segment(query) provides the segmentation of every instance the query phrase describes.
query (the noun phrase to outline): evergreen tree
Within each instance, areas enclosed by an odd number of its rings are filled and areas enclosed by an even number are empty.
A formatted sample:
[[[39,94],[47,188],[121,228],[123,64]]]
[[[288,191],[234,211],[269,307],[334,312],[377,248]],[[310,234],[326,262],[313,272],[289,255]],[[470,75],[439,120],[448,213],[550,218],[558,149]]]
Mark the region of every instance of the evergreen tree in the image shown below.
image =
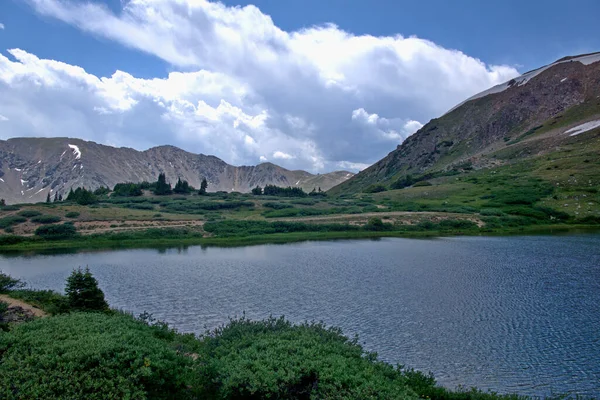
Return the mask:
[[[6,206],[6,204],[5,199],[1,198],[3,199],[0,199],[0,206],[2,207]]]
[[[189,193],[190,192],[190,188],[189,183],[185,180],[182,181],[179,177],[178,180],[173,190],[174,193],[185,194]]]
[[[53,202],[57,202],[58,200],[58,192],[55,192],[55,194]]]
[[[71,187],[66,199],[68,201],[75,201],[75,195],[72,187]]]
[[[62,194],[59,194],[59,198],[58,196],[59,202],[61,202],[63,201],[63,197]]]
[[[156,185],[154,192],[157,195],[167,195],[172,193],[171,185],[166,182],[166,176],[164,173],[160,173],[157,180]]]
[[[263,193],[263,191],[261,187],[260,186],[256,186],[258,187],[253,188],[251,192],[252,192],[253,195],[262,195]]]
[[[65,292],[67,296],[69,306],[72,310],[79,311],[103,311],[108,310],[108,305],[104,298],[104,294],[98,286],[98,283],[86,266],[85,271],[80,268],[73,270],[71,275],[67,278],[67,282]]]
[[[50,192],[48,192],[46,200],[46,203],[50,203],[51,201],[51,199]]]
[[[204,177],[203,180],[202,180],[199,192],[200,195],[205,195],[207,191],[208,184],[206,179]]]

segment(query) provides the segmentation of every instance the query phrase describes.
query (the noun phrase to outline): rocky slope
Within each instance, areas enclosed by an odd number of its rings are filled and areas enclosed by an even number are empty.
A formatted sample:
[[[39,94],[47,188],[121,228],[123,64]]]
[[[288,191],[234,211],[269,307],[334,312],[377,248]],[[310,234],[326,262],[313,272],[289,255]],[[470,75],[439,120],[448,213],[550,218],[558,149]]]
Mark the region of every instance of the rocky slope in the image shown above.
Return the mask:
[[[45,200],[48,193],[53,197],[56,192],[64,194],[72,187],[84,186],[93,189],[103,185],[111,188],[118,182],[155,181],[159,173],[164,172],[173,184],[179,176],[198,189],[203,178],[207,179],[210,191],[234,191],[247,192],[257,185],[274,184],[280,186],[297,186],[309,191],[319,187],[326,190],[353,176],[351,172],[341,171],[316,176],[305,171],[291,171],[270,163],[265,163],[254,166],[233,166],[216,157],[190,153],[172,146],[162,146],[143,151],[126,148],[116,148],[78,139],[64,138],[15,138],[0,142],[0,197],[11,203],[37,202]]]
[[[575,139],[571,129],[581,124],[600,120],[600,53],[567,57],[476,95],[457,106],[441,117],[432,120],[383,159],[331,190],[331,194],[349,194],[362,191],[370,185],[379,183],[387,186],[408,175],[441,174],[466,167],[475,169],[498,166],[533,157],[542,157]],[[587,146],[596,145],[599,128],[590,123],[591,129],[576,136]]]

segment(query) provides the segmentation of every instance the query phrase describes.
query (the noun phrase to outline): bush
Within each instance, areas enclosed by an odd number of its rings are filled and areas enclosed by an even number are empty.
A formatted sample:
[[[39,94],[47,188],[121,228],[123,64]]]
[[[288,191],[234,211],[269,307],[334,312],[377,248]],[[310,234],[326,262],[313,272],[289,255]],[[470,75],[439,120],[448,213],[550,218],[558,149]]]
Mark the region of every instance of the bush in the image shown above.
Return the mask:
[[[131,209],[148,210],[152,210],[154,209],[154,205],[153,204],[143,203],[135,203],[131,204],[126,204],[125,207]]]
[[[27,218],[36,217],[42,215],[42,213],[38,211],[34,210],[24,210],[19,212],[18,211],[17,215]]]
[[[65,296],[59,293],[49,290],[20,289],[22,290],[11,290],[10,295],[13,298],[21,300],[41,309],[50,314],[56,314],[65,313],[69,311],[67,300]]]
[[[2,399],[145,399],[188,399],[195,388],[187,388],[194,380],[192,359],[178,354],[160,335],[158,330],[123,314],[76,313],[41,319],[15,326],[10,332],[0,335],[0,391]]]
[[[419,181],[414,184],[413,187],[421,187],[434,186],[428,181]]]
[[[98,287],[98,283],[87,267],[84,271],[80,268],[73,271],[67,279],[67,283],[65,291],[68,301],[69,309],[76,311],[104,311],[108,310],[108,305],[105,300],[103,291]]]
[[[364,227],[364,229],[372,231],[378,231],[391,230],[393,227],[393,225],[388,223],[383,223],[381,219],[377,217],[373,217],[369,218],[368,222]]]
[[[27,221],[27,219],[21,216],[17,216],[11,215],[13,216],[8,216],[0,219],[0,229],[4,229]]]
[[[406,380],[401,373],[388,364],[378,361],[375,354],[365,352],[356,340],[348,340],[339,329],[325,327],[321,324],[307,323],[295,326],[281,318],[271,318],[264,321],[256,322],[243,319],[235,320],[204,337],[200,356],[206,363],[204,381],[209,382],[206,398],[236,399],[417,399],[417,395],[405,385]]]
[[[69,218],[74,219],[79,217],[81,213],[72,211],[71,212],[67,212],[65,215],[66,218]]]
[[[49,215],[42,215],[35,217],[31,218],[31,222],[42,224],[51,224],[56,223],[61,221],[61,219],[59,216]]]
[[[76,228],[71,224],[65,224],[61,225],[44,225],[37,228],[34,234],[48,240],[60,240],[72,238],[76,235]]]
[[[113,193],[114,196],[129,197],[141,196],[143,194],[142,189],[140,184],[130,183],[119,183],[114,186]]]
[[[7,292],[17,288],[20,288],[24,286],[24,284],[21,280],[13,278],[10,276],[0,271],[0,293],[7,293]]]
[[[374,184],[367,187],[367,188],[363,190],[363,193],[377,193],[385,191],[387,191],[387,187],[381,184]]]
[[[271,208],[277,210],[289,208],[293,208],[293,205],[287,203],[267,202],[263,204],[264,207]]]
[[[15,205],[5,205],[7,206],[2,206],[0,209],[2,211],[16,211],[20,210],[20,207]]]

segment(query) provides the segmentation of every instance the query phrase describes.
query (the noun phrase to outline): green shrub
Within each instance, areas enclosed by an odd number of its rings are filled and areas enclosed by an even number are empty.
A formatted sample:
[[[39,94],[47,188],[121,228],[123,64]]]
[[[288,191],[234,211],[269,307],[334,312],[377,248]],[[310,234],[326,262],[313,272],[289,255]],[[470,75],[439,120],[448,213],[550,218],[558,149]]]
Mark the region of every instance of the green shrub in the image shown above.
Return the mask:
[[[23,223],[27,221],[27,218],[20,216],[11,215],[0,219],[0,229],[5,229],[12,226]]]
[[[0,208],[1,211],[16,211],[20,210],[20,207],[16,205],[7,205]]]
[[[425,181],[420,181],[415,183],[413,186],[414,187],[421,187],[434,186],[428,181],[423,180]]]
[[[59,240],[68,239],[76,236],[76,228],[71,224],[65,224],[61,225],[55,224],[53,225],[45,225],[41,226],[36,229],[35,234],[36,235],[43,238],[47,240]]]
[[[159,335],[159,331],[127,315],[117,313],[110,315],[99,313],[75,313],[41,319],[16,326],[9,332],[0,335],[0,397],[7,400],[14,399],[181,399],[191,398],[195,387],[189,388],[195,380],[192,359],[179,354]]]
[[[81,213],[72,211],[71,212],[67,212],[65,215],[66,218],[69,218],[74,219],[79,217]]]
[[[364,229],[372,231],[378,231],[391,230],[393,227],[393,225],[388,223],[383,223],[381,219],[377,217],[370,217],[366,225],[365,224]]]
[[[136,203],[132,204],[126,204],[125,207],[131,209],[148,210],[152,210],[154,209],[154,205],[152,204],[142,203],[134,204]]]
[[[68,312],[69,308],[66,297],[59,293],[49,290],[22,289],[20,290],[10,290],[10,297],[21,300],[41,309],[50,314],[58,314]]]
[[[12,277],[0,271],[0,293],[5,293],[12,290],[23,287],[24,283],[20,280]]]
[[[276,210],[289,208],[293,208],[293,205],[287,203],[269,202],[265,202],[263,205],[264,207],[271,208]]]
[[[405,385],[406,380],[400,372],[388,364],[378,361],[375,354],[365,352],[356,340],[345,338],[339,329],[327,328],[321,324],[309,323],[294,325],[282,318],[271,318],[257,323],[243,318],[231,321],[225,326],[204,337],[200,356],[206,363],[204,380],[211,383],[207,388],[207,398],[236,399],[417,399],[416,394]]]
[[[27,238],[22,236],[14,235],[0,235],[0,246],[5,245],[12,245],[16,244],[21,243],[27,240]]]
[[[484,208],[480,210],[480,214],[483,216],[500,216],[504,215],[504,212],[502,210],[495,208]]]
[[[377,193],[385,191],[387,191],[387,187],[381,184],[374,184],[369,186],[363,190],[363,193]]]
[[[25,210],[18,212],[17,215],[27,218],[36,217],[42,215],[42,213],[36,210]]]
[[[42,215],[35,217],[31,218],[31,222],[42,224],[51,224],[56,223],[61,221],[61,219],[59,216],[51,215]]]
[[[73,271],[67,279],[67,283],[65,291],[67,298],[69,308],[74,311],[104,311],[108,310],[108,305],[104,298],[104,294],[98,286],[98,283],[86,266],[85,270],[79,268]]]

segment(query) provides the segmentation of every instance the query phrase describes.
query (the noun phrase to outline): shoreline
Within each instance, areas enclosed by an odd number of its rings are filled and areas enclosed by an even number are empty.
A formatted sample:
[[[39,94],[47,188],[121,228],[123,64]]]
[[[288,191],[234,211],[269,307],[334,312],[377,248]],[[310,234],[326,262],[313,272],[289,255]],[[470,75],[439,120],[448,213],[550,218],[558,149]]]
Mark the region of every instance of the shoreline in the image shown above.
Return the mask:
[[[346,231],[324,232],[300,232],[264,234],[252,236],[208,237],[174,238],[153,238],[116,240],[110,239],[108,234],[91,239],[87,238],[66,240],[48,241],[27,241],[19,243],[0,246],[0,255],[20,255],[28,253],[39,254],[50,254],[91,251],[104,251],[128,249],[161,248],[176,248],[184,246],[239,247],[247,246],[271,244],[283,244],[314,241],[345,240],[375,239],[382,238],[431,239],[436,238],[461,236],[490,237],[524,235],[556,235],[600,232],[600,225],[544,225],[542,226],[529,226],[510,229],[493,229],[484,231],[474,229],[438,231]]]

